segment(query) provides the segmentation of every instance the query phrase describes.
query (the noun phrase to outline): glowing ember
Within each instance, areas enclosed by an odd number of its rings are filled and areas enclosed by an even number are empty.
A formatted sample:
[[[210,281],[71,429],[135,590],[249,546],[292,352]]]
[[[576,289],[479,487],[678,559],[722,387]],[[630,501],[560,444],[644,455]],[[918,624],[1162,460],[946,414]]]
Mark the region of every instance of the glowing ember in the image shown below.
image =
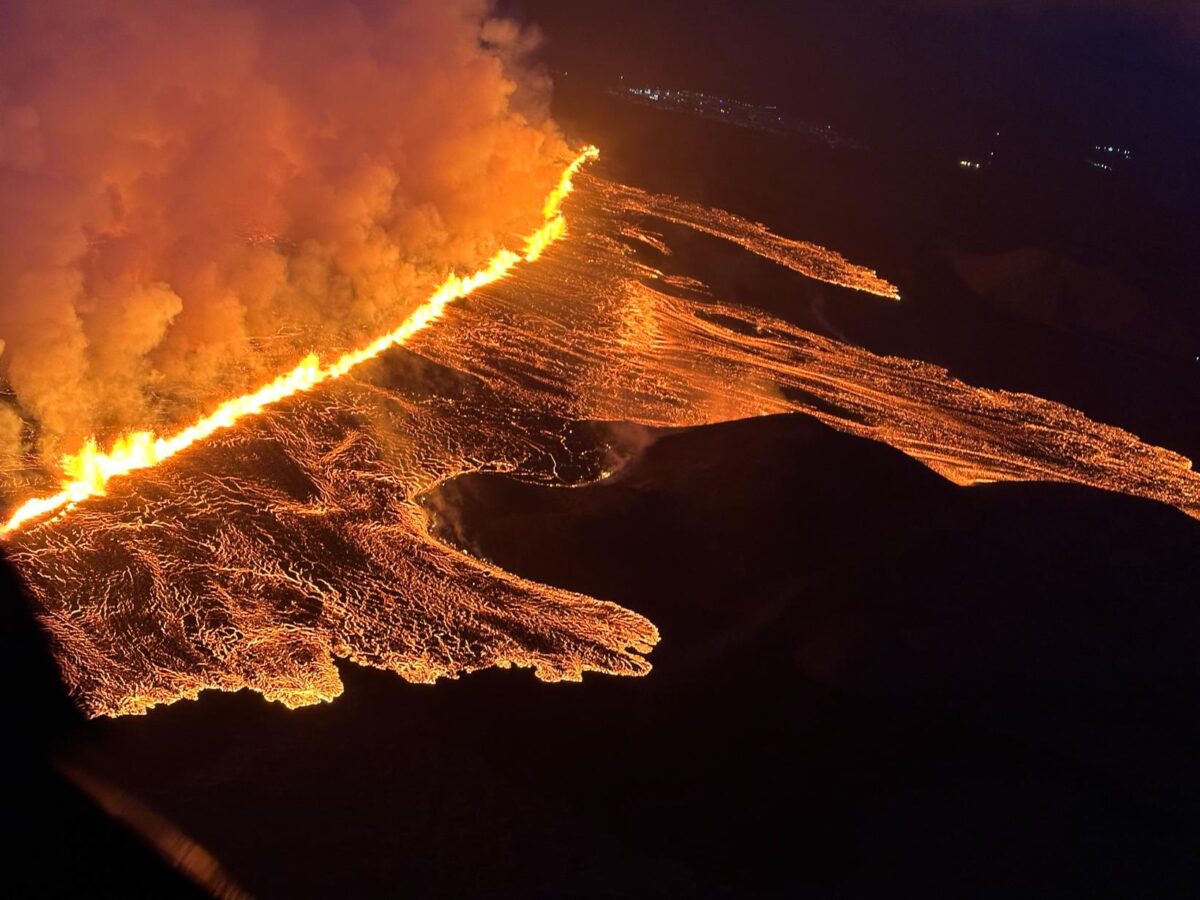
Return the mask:
[[[0,534],[12,532],[29,522],[105,493],[111,479],[156,465],[237,422],[287,398],[309,390],[323,382],[343,376],[353,368],[393,347],[401,345],[440,317],[448,304],[506,276],[521,261],[533,262],[540,257],[546,247],[566,235],[566,223],[559,210],[572,189],[572,178],[586,162],[599,158],[598,148],[588,146],[570,163],[547,198],[543,210],[545,224],[527,238],[524,257],[505,249],[493,256],[482,268],[464,278],[453,274],[396,329],[324,366],[316,354],[307,355],[295,368],[253,392],[223,402],[213,412],[173,435],[162,437],[145,430],[120,437],[108,451],[101,451],[94,437],[87,440],[79,452],[64,456],[61,466],[66,477],[61,491],[51,496],[32,498],[19,507],[0,530]]]

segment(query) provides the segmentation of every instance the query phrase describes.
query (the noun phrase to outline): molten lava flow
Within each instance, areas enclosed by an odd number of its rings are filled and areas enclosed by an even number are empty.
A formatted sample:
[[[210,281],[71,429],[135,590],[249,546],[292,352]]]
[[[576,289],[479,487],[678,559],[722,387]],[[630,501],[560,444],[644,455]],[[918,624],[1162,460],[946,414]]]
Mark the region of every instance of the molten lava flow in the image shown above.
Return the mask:
[[[864,304],[896,293],[889,282],[829,249],[775,235],[746,219],[581,175],[570,204],[572,237],[543,259],[484,289],[480,302],[437,305],[464,287],[452,287],[392,335],[299,377],[300,388],[341,373],[400,339],[412,353],[388,355],[366,378],[350,375],[295,402],[264,411],[160,466],[151,466],[63,516],[9,535],[4,550],[28,587],[71,693],[90,715],[126,715],[214,690],[252,690],[289,708],[331,700],[342,692],[340,661],[382,669],[422,684],[494,667],[526,667],[546,681],[578,680],[586,673],[633,676],[646,674],[659,632],[646,618],[617,604],[524,579],[448,541],[470,542],[447,483],[469,472],[503,472],[547,484],[579,484],[614,471],[630,453],[611,421],[680,428],[767,414],[806,413],[841,431],[889,444],[960,485],[1003,480],[1072,482],[1169,503],[1200,519],[1200,477],[1185,458],[1049,399],[968,385],[931,363],[882,355],[723,299],[705,281],[704,256],[671,252],[679,227],[701,232],[823,282],[857,288]],[[562,230],[555,213],[525,249],[526,260]],[[103,483],[109,469],[76,471]]]
[[[547,247],[566,235],[566,221],[561,212],[562,204],[573,189],[572,178],[586,162],[599,158],[598,148],[589,145],[566,168],[547,198],[543,207],[544,225],[527,238],[524,256],[506,249],[499,250],[482,268],[463,278],[452,273],[441,286],[396,329],[324,366],[316,354],[309,354],[293,369],[255,391],[223,402],[211,413],[173,435],[163,437],[149,431],[130,433],[119,438],[108,451],[101,451],[95,439],[90,437],[78,453],[66,455],[61,463],[65,477],[61,492],[28,500],[14,511],[0,532],[8,534],[37,519],[105,493],[111,479],[157,465],[210,436],[289,397],[307,391],[326,381],[341,377],[355,367],[406,341],[442,316],[446,305],[506,276],[520,261],[533,262],[539,258]]]
[[[606,186],[606,201],[615,209],[652,217],[734,243],[755,254],[811,278],[892,300],[901,299],[898,287],[867,268],[849,262],[838,252],[810,242],[792,239],[775,234],[762,224],[750,221],[724,210],[708,207],[673,196],[649,193],[633,187],[614,183]]]

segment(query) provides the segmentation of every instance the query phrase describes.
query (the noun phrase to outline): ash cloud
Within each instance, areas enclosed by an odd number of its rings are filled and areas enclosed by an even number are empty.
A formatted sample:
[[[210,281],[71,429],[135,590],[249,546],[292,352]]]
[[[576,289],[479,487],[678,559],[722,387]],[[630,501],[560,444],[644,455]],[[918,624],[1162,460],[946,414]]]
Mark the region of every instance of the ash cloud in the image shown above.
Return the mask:
[[[252,385],[308,349],[331,350],[391,324],[449,271],[471,268],[538,222],[542,197],[555,179],[567,148],[547,113],[548,80],[528,64],[537,33],[493,16],[485,0],[349,0],[334,2],[96,0],[87,4],[0,0],[0,340],[0,377],[11,387],[11,402],[0,408],[0,452],[11,458],[17,444],[48,457],[74,448],[86,434],[186,420],[215,398]]]

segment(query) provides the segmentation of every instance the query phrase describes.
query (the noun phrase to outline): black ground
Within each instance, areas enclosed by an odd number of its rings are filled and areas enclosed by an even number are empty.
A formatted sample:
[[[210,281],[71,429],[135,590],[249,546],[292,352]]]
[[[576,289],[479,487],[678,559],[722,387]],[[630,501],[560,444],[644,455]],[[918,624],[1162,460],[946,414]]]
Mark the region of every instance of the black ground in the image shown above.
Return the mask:
[[[213,695],[136,718],[92,723],[71,753],[81,764],[151,804],[215,853],[247,889],[264,896],[680,896],[753,895],[880,896],[916,888],[935,895],[1193,896],[1200,806],[1197,642],[1200,524],[1167,507],[1084,489],[1039,484],[956,489],[891,449],[840,435],[802,417],[777,417],[668,435],[616,481],[580,489],[549,489],[486,475],[450,486],[465,513],[461,539],[522,575],[607,597],[650,616],[663,632],[646,679],[587,678],[582,685],[540,685],[526,672],[488,672],[434,687],[411,686],[388,674],[345,666],[346,694],[334,704],[292,713],[248,695]],[[79,837],[52,844],[64,869],[79,864]],[[140,862],[120,871],[140,885]]]

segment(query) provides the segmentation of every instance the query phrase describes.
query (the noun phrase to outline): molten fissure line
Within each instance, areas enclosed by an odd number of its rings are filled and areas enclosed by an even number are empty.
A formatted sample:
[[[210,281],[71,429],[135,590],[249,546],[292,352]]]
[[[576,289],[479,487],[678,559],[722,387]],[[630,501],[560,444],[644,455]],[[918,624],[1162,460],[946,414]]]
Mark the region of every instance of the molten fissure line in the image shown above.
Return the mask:
[[[309,354],[293,369],[253,392],[223,402],[211,413],[178,432],[165,437],[146,430],[121,436],[108,451],[101,451],[95,439],[90,437],[78,453],[64,456],[62,466],[65,477],[61,491],[53,495],[31,498],[15,510],[0,531],[6,535],[33,521],[105,493],[109,480],[157,465],[214,434],[289,397],[307,391],[324,382],[341,377],[355,367],[406,341],[441,317],[448,304],[506,276],[519,263],[536,261],[548,246],[566,235],[566,221],[561,212],[562,204],[573,189],[572,178],[584,164],[599,157],[598,148],[591,146],[584,148],[566,168],[544,203],[544,224],[526,239],[524,255],[502,248],[482,268],[467,276],[450,275],[428,300],[411,313],[396,329],[324,366],[316,354]]]

